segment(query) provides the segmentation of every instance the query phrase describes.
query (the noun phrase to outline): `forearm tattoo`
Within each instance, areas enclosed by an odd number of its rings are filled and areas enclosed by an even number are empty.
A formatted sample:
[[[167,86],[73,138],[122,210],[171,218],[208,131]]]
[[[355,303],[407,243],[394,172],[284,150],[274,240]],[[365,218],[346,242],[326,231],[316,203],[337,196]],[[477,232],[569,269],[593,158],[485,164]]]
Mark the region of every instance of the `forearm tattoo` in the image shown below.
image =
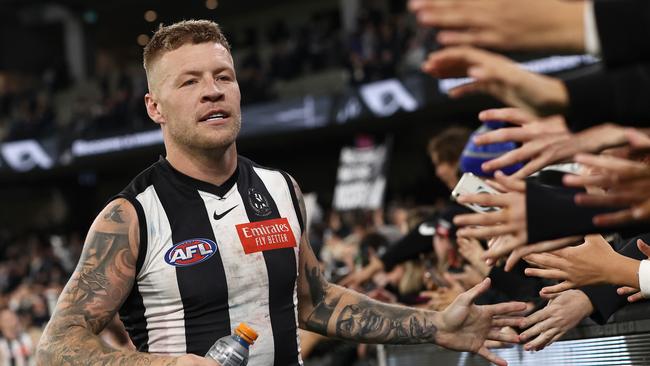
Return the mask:
[[[323,279],[317,266],[310,268],[305,265],[305,274],[314,308],[308,317],[306,323],[308,329],[324,335],[328,335],[328,325],[334,314],[338,311],[335,321],[335,334],[330,334],[342,339],[366,343],[384,343],[401,344],[430,343],[434,342],[437,329],[430,319],[418,310],[381,303],[370,299],[363,295],[342,290],[334,291],[328,295],[331,286]],[[353,298],[353,303],[342,305],[341,301],[344,292],[347,298]]]
[[[101,341],[97,334],[111,321],[122,302],[128,295],[134,281],[135,265],[136,259],[129,244],[128,233],[128,223],[123,220],[120,205],[116,203],[103,218],[98,227],[103,227],[102,223],[111,223],[114,232],[92,231],[90,232],[77,268],[61,294],[55,313],[49,323],[40,341],[37,354],[37,365],[153,365],[152,360],[162,361],[159,357],[133,352],[126,353],[113,349]],[[155,364],[172,365],[176,363],[176,359],[169,359]]]

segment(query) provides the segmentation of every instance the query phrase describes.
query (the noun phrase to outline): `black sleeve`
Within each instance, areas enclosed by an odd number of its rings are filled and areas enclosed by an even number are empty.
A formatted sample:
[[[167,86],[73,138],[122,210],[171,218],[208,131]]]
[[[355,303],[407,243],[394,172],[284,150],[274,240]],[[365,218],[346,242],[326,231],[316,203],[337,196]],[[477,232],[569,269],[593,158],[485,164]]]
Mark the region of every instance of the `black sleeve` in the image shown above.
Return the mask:
[[[622,237],[633,237],[647,230],[647,226],[643,223],[631,223],[620,226],[604,227],[598,227],[593,224],[593,217],[599,214],[619,211],[622,208],[602,207],[586,207],[575,204],[574,199],[575,194],[584,190],[552,185],[541,184],[534,178],[528,177],[526,181],[526,207],[528,243],[535,243],[576,235],[619,233]]]
[[[569,97],[569,106],[565,114],[568,126],[572,131],[577,132],[604,122],[615,122],[622,125],[633,127],[645,127],[650,125],[650,103],[650,63],[636,63],[618,69],[606,70],[594,68],[573,78],[569,78],[564,81]]]
[[[615,67],[639,61],[650,61],[650,2],[646,0],[593,0],[595,17],[601,49],[602,56],[608,67]]]
[[[384,265],[384,270],[387,272],[391,271],[395,266],[406,261],[418,258],[420,254],[433,252],[433,244],[432,246],[433,235],[427,235],[433,228],[433,220],[426,220],[417,226],[412,230],[403,238],[388,248],[388,250],[379,258]]]
[[[504,271],[503,267],[494,266],[491,270],[489,276],[492,281],[491,288],[500,292],[507,296],[507,301],[536,301],[539,297],[539,292],[543,286],[543,280],[539,278],[526,276],[523,271],[527,266],[524,261],[519,261],[515,267],[509,272]]]
[[[628,304],[626,296],[621,296],[616,293],[617,286],[611,285],[597,285],[595,286],[587,286],[580,289],[588,296],[594,308],[591,318],[596,322],[600,324],[606,323],[609,318],[617,311]],[[639,251],[636,245],[636,241],[640,238],[647,242],[650,238],[650,232],[634,238],[628,242],[622,249],[618,251],[621,254],[639,260],[648,259],[643,253]]]

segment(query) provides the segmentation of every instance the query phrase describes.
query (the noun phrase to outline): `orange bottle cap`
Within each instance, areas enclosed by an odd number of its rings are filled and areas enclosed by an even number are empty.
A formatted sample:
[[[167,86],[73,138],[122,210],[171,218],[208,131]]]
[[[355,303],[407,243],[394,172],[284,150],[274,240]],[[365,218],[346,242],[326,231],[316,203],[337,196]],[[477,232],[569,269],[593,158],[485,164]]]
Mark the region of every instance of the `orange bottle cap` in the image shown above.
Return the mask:
[[[237,328],[236,327],[235,333],[241,337],[250,344],[253,344],[254,342],[258,337],[258,336],[257,332],[244,323],[240,323]]]

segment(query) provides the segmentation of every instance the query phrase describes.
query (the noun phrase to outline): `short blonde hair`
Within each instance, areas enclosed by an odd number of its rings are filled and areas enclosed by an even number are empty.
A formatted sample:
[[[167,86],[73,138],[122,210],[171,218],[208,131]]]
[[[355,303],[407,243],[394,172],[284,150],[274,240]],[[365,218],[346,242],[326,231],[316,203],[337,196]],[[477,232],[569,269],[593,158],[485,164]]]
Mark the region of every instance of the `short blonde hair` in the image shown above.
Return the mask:
[[[177,49],[186,44],[197,44],[209,42],[219,43],[230,52],[230,46],[220,27],[217,23],[207,20],[185,20],[166,26],[160,25],[148,44],[144,47],[143,56],[143,65],[146,72],[148,73],[153,63],[165,53]]]

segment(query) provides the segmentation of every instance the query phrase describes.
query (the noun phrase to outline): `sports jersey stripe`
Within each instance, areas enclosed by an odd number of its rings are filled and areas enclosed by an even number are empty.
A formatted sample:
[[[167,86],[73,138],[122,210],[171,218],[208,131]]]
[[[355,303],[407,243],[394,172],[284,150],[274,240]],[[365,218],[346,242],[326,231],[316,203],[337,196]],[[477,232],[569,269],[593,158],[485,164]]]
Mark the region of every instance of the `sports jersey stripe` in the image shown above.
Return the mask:
[[[136,276],[136,282],[139,293],[143,296],[144,316],[147,322],[148,352],[164,354],[186,354],[185,321],[185,316],[175,272],[175,268],[165,265],[164,262],[156,259],[164,256],[166,250],[171,244],[171,226],[161,202],[153,185],[139,195],[138,199],[145,211],[157,214],[147,216],[147,233],[148,249],[143,261],[142,268]]]
[[[226,279],[220,254],[218,249],[208,260],[193,265],[175,268],[176,277],[183,305],[187,354],[191,353],[203,356],[217,339],[230,334],[230,322],[228,310],[228,293]],[[158,179],[154,181],[154,186],[171,226],[172,245],[191,239],[197,238],[210,240],[217,243],[203,200],[196,189],[183,184],[175,178],[171,171],[161,169],[164,179]]]
[[[271,192],[272,200],[276,203],[280,216],[288,218],[297,244],[294,250],[295,258],[299,258],[299,247],[303,230],[303,223],[301,214],[297,204],[297,198],[292,181],[288,174],[282,171],[255,166],[254,170],[267,187],[278,187]],[[298,310],[297,281],[294,281],[293,297],[292,297],[294,308],[294,316],[296,345],[298,352],[298,364],[303,364],[300,354],[300,338],[297,331],[298,325]],[[295,261],[296,278],[298,273],[298,261]],[[287,199],[291,196],[291,200]]]
[[[298,346],[295,336],[297,332],[293,296],[297,274],[296,269],[296,255],[293,247],[263,251],[269,280],[269,308],[274,341],[274,365],[279,366],[299,364]],[[244,202],[248,218],[251,223],[280,217],[276,203],[272,198],[265,184],[253,169],[251,162],[246,159],[240,159],[239,167],[240,174],[237,186]],[[250,202],[251,196],[250,188],[266,198],[268,207],[263,210],[255,209]]]
[[[145,307],[143,298],[136,280],[124,304],[119,311],[120,318],[132,341],[138,351],[145,352],[149,352],[148,345],[149,339],[147,329],[147,321],[145,315]],[[141,193],[134,198],[131,194],[122,193],[117,196],[128,200],[133,206],[137,214],[139,227],[139,241],[138,254],[135,271],[136,275],[141,271],[147,251],[148,239],[147,230],[146,216],[139,199],[144,193]]]
[[[240,322],[245,322],[258,333],[258,338],[250,349],[248,365],[252,366],[259,365],[272,365],[274,355],[274,341],[269,312],[269,295],[268,290],[269,282],[264,257],[261,252],[246,254],[242,246],[235,226],[249,221],[245,210],[243,201],[236,188],[232,186],[235,194],[226,194],[224,199],[219,199],[212,193],[200,191],[209,215],[216,213],[222,213],[233,208],[228,214],[218,219],[212,220],[213,230],[219,241],[218,245],[223,264],[228,285],[228,301],[231,326],[233,332]]]

